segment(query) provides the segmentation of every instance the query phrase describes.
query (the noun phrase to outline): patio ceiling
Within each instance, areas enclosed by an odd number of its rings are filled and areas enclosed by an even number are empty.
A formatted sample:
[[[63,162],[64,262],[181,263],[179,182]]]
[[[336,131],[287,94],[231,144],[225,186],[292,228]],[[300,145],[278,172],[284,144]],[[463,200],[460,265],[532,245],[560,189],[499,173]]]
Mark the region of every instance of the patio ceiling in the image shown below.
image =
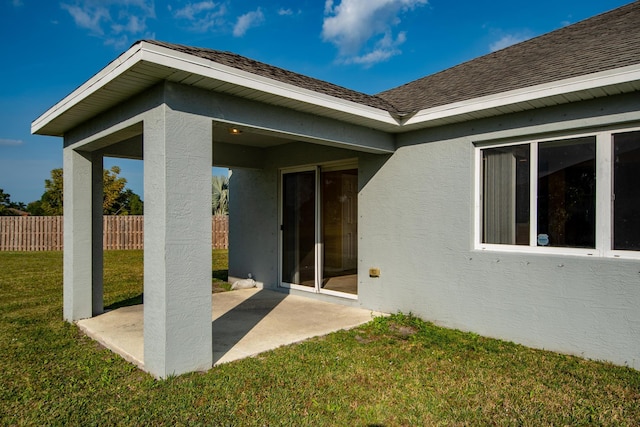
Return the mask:
[[[213,141],[217,143],[224,143],[249,146],[261,148],[266,148],[289,143],[295,141],[295,138],[289,138],[270,132],[244,126],[237,126],[221,122],[214,122],[213,127]],[[233,129],[239,132],[233,132]]]

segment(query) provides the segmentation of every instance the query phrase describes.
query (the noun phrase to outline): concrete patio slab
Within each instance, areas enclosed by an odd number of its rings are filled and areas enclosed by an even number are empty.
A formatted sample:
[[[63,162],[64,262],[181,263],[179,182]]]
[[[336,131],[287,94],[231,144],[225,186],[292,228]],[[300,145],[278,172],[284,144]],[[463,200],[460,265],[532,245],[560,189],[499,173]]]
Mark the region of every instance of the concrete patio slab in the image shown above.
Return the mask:
[[[213,350],[213,361],[216,365],[252,356],[281,346],[299,342],[312,337],[324,335],[338,330],[352,328],[367,322],[375,316],[382,315],[371,311],[268,290],[254,288],[213,294],[212,326]],[[90,337],[144,370],[143,304],[116,309],[92,318],[76,321],[79,328]]]

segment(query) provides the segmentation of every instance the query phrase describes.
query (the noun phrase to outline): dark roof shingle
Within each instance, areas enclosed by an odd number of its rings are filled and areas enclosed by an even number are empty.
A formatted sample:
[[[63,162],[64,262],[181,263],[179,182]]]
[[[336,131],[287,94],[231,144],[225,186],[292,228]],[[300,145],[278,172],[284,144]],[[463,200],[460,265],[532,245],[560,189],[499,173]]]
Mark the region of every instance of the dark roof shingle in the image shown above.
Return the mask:
[[[331,96],[388,111],[392,114],[410,114],[424,109],[574,77],[640,63],[640,0],[627,5],[461,64],[375,95],[366,94],[247,58],[230,52],[188,46],[152,40],[145,40],[153,44],[199,57],[265,77]]]
[[[517,89],[640,63],[640,0],[625,6],[475,59],[443,71],[377,94],[396,106],[399,111],[414,112],[424,109]]]
[[[374,95],[369,95],[330,83],[267,64],[229,52],[170,43],[153,40],[145,40],[146,42],[213,61],[217,63],[289,84],[342,99],[395,113],[395,107],[388,101]]]

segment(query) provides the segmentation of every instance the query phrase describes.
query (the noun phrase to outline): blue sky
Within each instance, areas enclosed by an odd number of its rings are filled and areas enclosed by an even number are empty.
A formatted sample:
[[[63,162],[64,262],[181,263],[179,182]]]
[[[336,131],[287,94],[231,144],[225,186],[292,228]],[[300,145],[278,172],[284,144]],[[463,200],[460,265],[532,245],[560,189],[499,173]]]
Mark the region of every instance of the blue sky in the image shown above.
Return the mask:
[[[29,134],[31,122],[140,39],[151,38],[171,42],[228,51],[363,92],[374,94],[518,42],[627,4],[629,0],[582,0],[494,1],[490,2],[438,0],[230,0],[224,1],[136,0],[0,0],[0,53],[3,60],[0,66],[0,188],[11,195],[11,201],[27,203],[40,198],[51,169],[62,166],[62,139]],[[107,158],[105,166],[119,165],[132,190],[142,196],[142,162]]]

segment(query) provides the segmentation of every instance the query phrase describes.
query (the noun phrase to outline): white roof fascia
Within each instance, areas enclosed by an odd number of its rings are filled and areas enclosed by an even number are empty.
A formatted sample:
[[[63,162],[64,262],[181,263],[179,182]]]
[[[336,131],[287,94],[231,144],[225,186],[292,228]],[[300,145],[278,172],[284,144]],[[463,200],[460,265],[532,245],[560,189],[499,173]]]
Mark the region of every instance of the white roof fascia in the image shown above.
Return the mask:
[[[434,120],[448,118],[466,114],[550,97],[593,89],[640,80],[640,64],[633,65],[558,81],[528,87],[486,96],[458,102],[421,110],[405,122],[402,126],[419,125]]]
[[[398,122],[386,111],[312,91],[220,64],[216,62],[146,42],[140,42],[114,60],[98,73],[44,113],[33,122],[31,126],[32,135],[36,133],[49,123],[70,109],[75,105],[121,75],[138,62],[145,61],[169,67],[256,90],[341,112],[358,116],[384,123],[398,126]]]
[[[222,81],[266,93],[358,116],[389,124],[398,125],[397,121],[392,117],[388,111],[306,89],[290,84],[218,63],[214,61],[153,44],[142,42],[142,60],[174,68],[206,77]]]
[[[140,61],[144,61],[188,72],[208,78],[214,79],[308,104],[365,118],[389,125],[399,130],[404,127],[419,128],[431,121],[459,116],[470,113],[502,107],[564,94],[576,92],[640,80],[640,64],[605,71],[549,83],[509,91],[421,110],[401,125],[385,110],[375,108],[310,90],[218,63],[214,61],[143,41],[133,46],[75,90],[36,119],[31,126],[31,133],[35,133],[107,84],[126,72]]]
[[[31,129],[31,134],[36,134],[39,130],[71,108],[82,100],[85,99],[105,85],[110,82],[139,61],[140,49],[140,45],[134,45],[129,49],[84,83],[32,122]]]

